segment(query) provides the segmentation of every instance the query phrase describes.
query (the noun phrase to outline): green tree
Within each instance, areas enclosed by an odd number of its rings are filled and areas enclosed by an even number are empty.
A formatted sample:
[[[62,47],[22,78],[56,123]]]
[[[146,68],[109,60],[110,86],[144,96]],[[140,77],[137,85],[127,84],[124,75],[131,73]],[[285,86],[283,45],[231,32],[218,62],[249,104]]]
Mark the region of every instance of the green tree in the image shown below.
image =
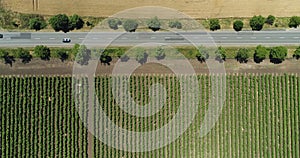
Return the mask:
[[[182,29],[182,25],[181,22],[180,22],[176,20],[177,21],[170,21],[169,23],[169,27],[172,28]]]
[[[297,61],[300,57],[300,45],[294,52],[293,57],[297,59]]]
[[[219,19],[210,19],[209,22],[210,30],[214,31],[217,30],[221,28],[219,23]]]
[[[288,26],[291,28],[294,27],[292,28],[297,28],[300,24],[300,17],[296,16],[294,16],[290,18]]]
[[[106,51],[102,52],[100,56],[100,61],[102,65],[103,62],[105,66],[106,64],[109,65],[110,65],[110,63],[112,60],[111,56],[108,55],[110,54]]]
[[[276,46],[278,47],[273,47],[270,51],[270,61],[273,63],[278,64],[285,60],[288,51],[286,47],[280,46]]]
[[[15,62],[14,56],[9,55],[9,54],[6,50],[0,49],[0,59],[3,59],[5,63],[6,64],[10,64],[8,65],[12,66],[12,63]]]
[[[256,63],[260,63],[261,62],[265,59],[267,54],[268,54],[268,52],[267,48],[261,45],[258,45],[255,50],[254,56],[254,60]]]
[[[165,58],[165,52],[164,47],[163,49],[160,45],[157,49],[156,47],[155,54],[155,56],[157,60],[160,60]]]
[[[138,25],[137,21],[132,19],[130,19],[126,20],[123,24],[123,28],[124,26],[125,31],[130,32],[135,32],[138,26]]]
[[[49,23],[51,26],[56,32],[61,31],[66,32],[64,33],[69,32],[70,28],[69,23],[69,19],[67,15],[65,14],[60,14],[53,16],[49,19]]]
[[[110,18],[112,19],[108,19],[108,24],[111,29],[117,30],[118,29],[118,25],[121,25],[122,23],[120,19],[116,18]]]
[[[160,28],[161,24],[158,18],[155,16],[154,18],[150,19],[147,23],[148,28],[155,32],[156,30],[157,32]]]
[[[241,31],[243,27],[244,23],[240,20],[235,20],[237,21],[234,21],[233,25],[233,29],[236,31]]]
[[[137,48],[136,52],[135,50],[136,54],[135,52],[135,57],[136,61],[137,61],[141,64],[143,64],[147,62],[148,54],[147,54],[145,49],[141,48]]]
[[[258,31],[262,30],[263,26],[265,22],[265,18],[260,15],[258,16],[253,16],[250,20],[250,26],[252,29],[253,30]]]
[[[86,49],[88,48],[84,45],[80,45],[78,48],[75,49],[77,49],[75,60],[78,64],[83,65],[87,65],[89,60],[90,60],[91,56],[91,53],[89,49]],[[77,45],[75,46],[77,47]]]
[[[47,24],[44,19],[39,18],[37,17],[38,18],[33,18],[29,20],[29,28],[32,29],[36,30],[37,31],[43,29],[47,26]]]
[[[83,28],[84,24],[84,21],[83,20],[79,15],[75,14],[69,17],[69,30],[71,30],[78,29],[76,30]]]
[[[17,48],[15,51],[16,57],[21,59],[22,63],[27,63],[31,61],[32,57],[32,56],[29,51],[22,48]]]
[[[57,50],[56,50],[55,54],[56,54],[58,58],[59,56],[59,58],[62,62],[68,59],[69,57],[69,55],[65,49],[59,49]]]
[[[50,55],[50,50],[47,46],[39,45],[37,46],[35,46],[34,51],[35,54],[43,60],[50,60],[51,54]]]
[[[226,60],[226,50],[222,47],[221,46],[219,47],[218,48],[215,52],[216,56],[215,59],[220,62],[222,63],[222,62]]]
[[[201,62],[201,63],[206,61],[207,58],[208,60],[209,56],[208,51],[205,47],[201,46],[198,48],[198,50],[196,56],[197,60]]]
[[[270,25],[274,25],[273,24],[275,20],[275,16],[271,15],[270,15],[266,18],[265,23],[266,23]]]
[[[235,58],[237,58],[235,59],[241,63],[247,63],[248,62],[249,54],[249,50],[246,48],[240,48],[237,53]]]

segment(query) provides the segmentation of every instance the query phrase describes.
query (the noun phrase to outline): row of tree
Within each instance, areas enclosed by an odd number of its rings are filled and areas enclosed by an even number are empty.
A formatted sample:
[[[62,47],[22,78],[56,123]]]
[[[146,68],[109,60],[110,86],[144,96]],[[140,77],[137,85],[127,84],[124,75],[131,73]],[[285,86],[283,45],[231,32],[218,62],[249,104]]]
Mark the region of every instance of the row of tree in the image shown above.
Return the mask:
[[[263,29],[264,25],[264,24],[273,25],[275,21],[275,17],[276,16],[270,15],[266,18],[260,15],[256,16],[256,15],[250,19],[249,24],[253,31],[259,31]],[[222,28],[220,24],[219,19],[211,19],[210,18],[209,23],[210,30],[214,31]],[[297,28],[300,24],[300,17],[296,16],[294,16],[289,19],[289,21],[288,26],[291,28]],[[233,22],[233,29],[236,31],[240,31],[243,29],[244,25],[243,21],[239,20],[237,20]]]
[[[48,21],[48,22],[51,26],[56,32],[61,31],[66,32],[64,33],[71,31],[75,29],[80,29],[84,26],[84,22],[82,18],[76,14],[73,15],[68,17],[66,14],[59,14],[51,17]],[[29,22],[29,28],[32,29],[36,30],[37,31],[46,28],[48,24],[47,23],[42,17],[34,17],[36,18],[31,18]]]
[[[67,59],[72,55],[77,63],[83,65],[87,65],[92,56],[99,59],[101,63],[109,65],[112,60],[112,56],[117,56],[121,61],[125,62],[130,59],[123,51],[117,50],[110,50],[98,49],[94,49],[90,50],[84,45],[75,44],[71,51],[64,48],[56,49],[52,52],[47,46],[39,45],[34,48],[31,54],[29,50],[21,48],[14,49],[10,51],[4,49],[0,49],[0,58],[4,60],[6,64],[12,65],[13,62],[15,62],[15,58],[19,58],[23,63],[27,63],[31,61],[33,57],[38,57],[43,60],[50,60],[51,57],[59,58],[62,62]],[[286,47],[280,46],[269,48],[265,47],[259,44],[254,51],[253,58],[256,63],[260,63],[268,57],[272,63],[280,63],[286,59],[288,50]],[[222,47],[218,47],[218,49],[212,52],[207,48],[200,46],[197,50],[195,56],[199,62],[205,62],[213,52],[216,61],[222,62],[226,61],[227,55],[226,49]],[[239,48],[236,53],[235,59],[241,63],[247,63],[250,57],[250,50],[246,48]],[[148,55],[146,49],[140,48],[135,51],[135,60],[142,64],[147,61]],[[157,47],[154,51],[154,55],[156,59],[160,60],[165,58],[166,54],[165,55],[166,50],[162,47]],[[294,52],[293,57],[298,60],[300,57],[300,46]]]
[[[135,32],[139,25],[137,20],[132,19],[128,19],[123,22],[120,19],[116,18],[109,18],[107,22],[109,27],[112,29],[116,30],[118,29],[120,25],[122,25],[125,31],[130,32]],[[160,30],[161,28],[162,23],[161,22],[158,18],[159,17],[155,17],[150,19],[147,21],[147,27],[150,29],[155,32],[156,31]],[[169,27],[172,28],[182,29],[182,23],[177,20],[174,20],[169,22]]]

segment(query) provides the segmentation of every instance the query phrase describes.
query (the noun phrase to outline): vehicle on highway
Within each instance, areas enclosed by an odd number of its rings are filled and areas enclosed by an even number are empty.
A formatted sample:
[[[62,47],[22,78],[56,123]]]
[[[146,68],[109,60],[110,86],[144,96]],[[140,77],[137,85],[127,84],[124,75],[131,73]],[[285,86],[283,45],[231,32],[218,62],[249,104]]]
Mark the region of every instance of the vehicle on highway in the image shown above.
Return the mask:
[[[64,43],[68,43],[72,41],[71,40],[70,38],[63,38],[62,42]]]
[[[0,34],[0,38],[3,38],[3,34]]]

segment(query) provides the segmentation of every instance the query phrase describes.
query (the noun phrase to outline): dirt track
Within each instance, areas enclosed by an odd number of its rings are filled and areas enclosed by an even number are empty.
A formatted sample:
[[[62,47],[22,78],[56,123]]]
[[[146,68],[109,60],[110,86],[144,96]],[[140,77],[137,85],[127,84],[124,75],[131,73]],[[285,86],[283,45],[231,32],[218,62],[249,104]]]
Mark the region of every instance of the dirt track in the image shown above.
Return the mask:
[[[9,8],[15,11],[26,13],[37,13],[51,15],[59,13],[64,13],[71,14],[76,13],[85,16],[94,16],[105,17],[110,16],[120,11],[136,7],[147,6],[159,6],[173,8],[195,18],[224,17],[250,17],[254,15],[261,14],[265,16],[272,14],[276,16],[285,16],[300,15],[300,1],[298,0],[250,0],[166,0],[160,1],[138,0],[84,0],[86,1],[78,0],[5,0],[1,1]]]

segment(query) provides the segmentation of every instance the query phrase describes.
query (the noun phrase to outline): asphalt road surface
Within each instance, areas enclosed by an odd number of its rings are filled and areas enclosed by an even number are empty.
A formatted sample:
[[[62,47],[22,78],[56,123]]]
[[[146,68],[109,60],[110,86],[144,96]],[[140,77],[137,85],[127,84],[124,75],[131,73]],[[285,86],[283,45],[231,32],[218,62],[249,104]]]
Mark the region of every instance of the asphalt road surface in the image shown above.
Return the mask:
[[[111,45],[126,46],[130,46],[142,44],[149,44],[157,43],[171,45],[202,45],[207,46],[211,45],[224,46],[246,46],[262,44],[265,45],[300,45],[300,31],[262,31],[256,32],[252,31],[232,32],[218,31],[220,32],[180,32],[176,33],[170,32],[136,32],[132,33],[120,32],[121,33],[113,32],[71,32],[67,33],[55,32],[35,32],[29,33],[7,32],[0,32],[4,36],[0,40],[0,47],[32,47],[36,45],[59,46],[72,46],[76,43],[83,44],[90,46],[99,46],[99,47]],[[71,38],[71,43],[63,43],[62,38]]]

